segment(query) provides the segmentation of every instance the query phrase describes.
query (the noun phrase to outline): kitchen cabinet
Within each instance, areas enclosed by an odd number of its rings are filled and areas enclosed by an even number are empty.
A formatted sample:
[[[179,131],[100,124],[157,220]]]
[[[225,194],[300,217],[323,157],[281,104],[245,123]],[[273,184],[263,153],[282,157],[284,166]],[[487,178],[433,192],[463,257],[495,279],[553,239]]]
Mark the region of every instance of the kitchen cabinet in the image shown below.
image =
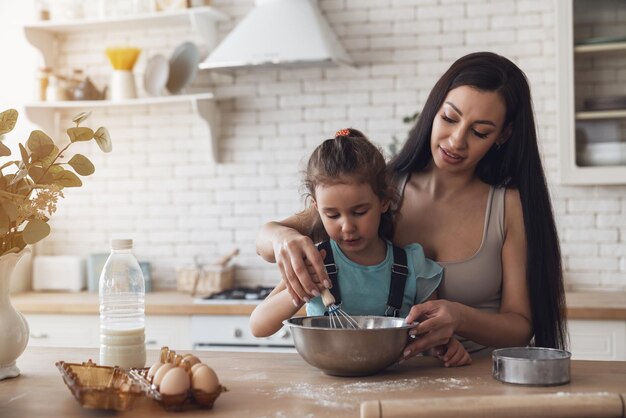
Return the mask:
[[[95,315],[76,315],[24,314],[30,329],[29,347],[99,347],[99,316]]]
[[[45,65],[53,68],[57,67],[56,57],[61,43],[61,35],[72,33],[73,34],[119,31],[129,29],[185,26],[189,27],[203,39],[207,51],[211,51],[217,44],[217,22],[228,20],[227,16],[211,7],[192,8],[125,17],[60,22],[50,21],[37,22],[24,27],[25,33],[30,43],[42,53]],[[201,94],[184,94],[168,96],[146,97],[113,102],[107,100],[39,102],[26,104],[25,109],[29,119],[40,126],[47,132],[56,132],[59,128],[59,112],[68,109],[79,109],[83,111],[116,107],[127,107],[134,108],[155,105],[178,103],[191,103],[193,111],[206,123],[211,144],[212,160],[217,161],[217,141],[219,134],[219,111],[211,92]],[[141,46],[141,39],[133,41]]]
[[[626,184],[626,80],[621,72],[626,58],[626,3],[620,0],[564,0],[556,2],[557,29],[558,85],[559,93],[558,116],[558,135],[560,143],[560,177],[563,184]]]
[[[99,315],[35,314],[26,314],[25,316],[29,324],[30,332],[29,346],[36,347],[99,347]],[[191,348],[191,322],[189,316],[169,315],[147,315],[145,320],[146,332],[145,340],[147,349],[156,349],[165,346],[178,350]]]
[[[614,320],[568,320],[568,326],[572,356],[576,360],[617,360],[622,361],[626,360],[626,321]]]
[[[146,349],[159,349],[164,346],[170,347],[174,350],[190,350],[192,345],[191,330],[191,320],[189,316],[171,315],[146,315]]]

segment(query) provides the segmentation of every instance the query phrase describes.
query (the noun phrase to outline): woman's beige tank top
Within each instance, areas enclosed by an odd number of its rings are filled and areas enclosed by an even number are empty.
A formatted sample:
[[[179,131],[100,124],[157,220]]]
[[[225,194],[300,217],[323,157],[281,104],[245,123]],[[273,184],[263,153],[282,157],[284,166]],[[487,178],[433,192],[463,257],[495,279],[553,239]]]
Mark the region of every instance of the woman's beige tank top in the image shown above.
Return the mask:
[[[465,260],[449,262],[438,262],[444,269],[444,276],[438,289],[438,298],[458,302],[477,309],[490,312],[496,312],[500,309],[502,286],[502,262],[501,258],[504,239],[504,200],[506,188],[491,186],[487,203],[481,245],[475,254]],[[463,337],[457,336],[470,354],[487,348]],[[400,183],[400,196],[403,197],[408,175]]]

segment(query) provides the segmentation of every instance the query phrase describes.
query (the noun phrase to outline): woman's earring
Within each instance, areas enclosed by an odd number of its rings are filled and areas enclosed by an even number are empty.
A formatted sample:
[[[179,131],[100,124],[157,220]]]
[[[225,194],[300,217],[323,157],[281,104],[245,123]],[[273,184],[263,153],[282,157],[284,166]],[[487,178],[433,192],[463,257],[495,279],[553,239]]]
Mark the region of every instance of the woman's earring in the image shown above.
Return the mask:
[[[499,143],[495,143],[495,147],[497,151],[498,150],[501,148],[501,144]]]

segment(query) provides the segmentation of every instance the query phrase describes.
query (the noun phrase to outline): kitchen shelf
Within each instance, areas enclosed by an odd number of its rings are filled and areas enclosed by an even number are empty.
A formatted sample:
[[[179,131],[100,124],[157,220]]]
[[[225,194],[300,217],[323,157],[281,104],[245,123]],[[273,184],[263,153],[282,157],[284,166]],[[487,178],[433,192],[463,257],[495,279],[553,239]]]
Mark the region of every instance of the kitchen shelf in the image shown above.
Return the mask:
[[[24,27],[26,36],[30,43],[40,50],[44,57],[44,61],[47,66],[52,66],[56,53],[57,35],[72,33],[122,30],[131,29],[152,28],[166,26],[187,25],[200,35],[209,51],[217,45],[217,34],[216,23],[220,21],[228,21],[228,16],[209,6],[164,12],[136,15],[132,17],[122,17],[98,19],[85,19],[70,21],[46,21],[29,24]]]
[[[212,93],[200,93],[198,94],[178,95],[140,98],[119,101],[101,100],[79,101],[39,102],[25,105],[26,112],[29,119],[42,126],[48,126],[55,125],[52,112],[65,109],[81,109],[81,111],[87,111],[91,109],[104,108],[115,108],[127,106],[143,106],[190,102],[197,115],[203,119],[208,126],[209,138],[211,145],[211,156],[213,161],[218,161],[218,152],[217,141],[219,137],[219,113]]]
[[[576,109],[576,103],[581,104],[586,97],[576,83],[576,59],[588,60],[596,57],[590,54],[604,54],[612,59],[626,57],[626,43],[620,39],[608,40],[604,42],[574,44],[576,27],[582,22],[576,19],[579,13],[583,16],[589,4],[578,0],[564,0],[556,2],[557,34],[558,90],[559,94],[558,115],[558,134],[560,145],[560,183],[573,185],[626,184],[626,165],[602,166],[587,166],[579,165],[578,153],[585,143],[577,143],[577,131],[583,124],[598,123],[617,123],[621,119],[626,119],[626,109],[590,111],[580,111]],[[623,2],[616,0],[603,2],[597,6],[603,8],[601,16],[625,16]],[[605,67],[599,66],[583,66],[588,84],[601,84],[603,80],[602,71]],[[606,22],[599,20],[590,22],[586,18],[582,24],[589,26],[581,28],[582,33],[609,35],[601,30]],[[620,17],[618,22],[611,21],[613,26],[624,23],[624,18]],[[591,138],[595,141],[602,138]]]
[[[595,44],[583,45],[578,45],[574,47],[574,52],[578,54],[591,53],[597,53],[618,51],[622,51],[626,50],[626,42],[608,42],[606,43]]]
[[[178,95],[151,97],[147,97],[117,101],[105,100],[64,101],[50,102],[39,102],[27,104],[27,108],[60,109],[65,108],[102,108],[128,106],[140,106],[156,104],[178,103],[199,100],[206,100],[215,98],[212,93],[203,93],[199,94]]]
[[[38,22],[27,25],[26,29],[38,30],[55,33],[61,33],[98,30],[102,29],[109,30],[126,29],[140,27],[154,27],[158,25],[195,24],[197,18],[206,18],[215,21],[224,21],[228,20],[228,16],[211,7],[200,7],[150,13],[135,15],[132,17],[116,17],[73,20],[51,20]]]
[[[217,45],[217,22],[229,20],[228,16],[209,6],[169,11],[99,19],[86,19],[67,21],[44,21],[25,25],[24,30],[28,41],[41,52],[46,66],[55,68],[60,43],[64,41],[61,35],[68,34],[86,34],[137,29],[151,29],[185,25],[200,36],[209,52]],[[195,112],[208,126],[208,133],[211,146],[211,159],[218,161],[219,112],[212,93],[197,94],[150,97],[114,102],[108,101],[70,101],[33,103],[26,105],[27,116],[45,130],[55,130],[59,125],[59,111],[65,109],[79,109],[86,110],[129,106],[133,107],[190,102]]]
[[[576,120],[590,120],[613,119],[617,119],[626,118],[626,109],[621,109],[617,110],[595,111],[583,111],[575,113]]]

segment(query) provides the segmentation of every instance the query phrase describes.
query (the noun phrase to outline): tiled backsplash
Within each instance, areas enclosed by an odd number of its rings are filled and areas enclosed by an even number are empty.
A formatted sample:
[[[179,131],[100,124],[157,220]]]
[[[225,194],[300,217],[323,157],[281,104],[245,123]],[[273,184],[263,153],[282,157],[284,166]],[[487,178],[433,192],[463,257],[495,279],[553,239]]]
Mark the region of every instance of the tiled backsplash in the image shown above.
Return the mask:
[[[553,2],[537,0],[516,1],[392,0],[319,0],[321,8],[356,64],[355,68],[279,70],[221,75],[200,74],[192,89],[217,93],[221,112],[220,163],[210,161],[206,127],[187,104],[121,108],[93,113],[91,124],[107,124],[113,136],[114,152],[105,156],[93,147],[82,150],[96,163],[96,175],[84,180],[85,188],[68,191],[52,221],[53,233],[37,249],[43,254],[82,254],[106,251],[109,237],[134,237],[139,259],[152,262],[154,283],[157,288],[175,287],[175,267],[191,263],[197,253],[207,260],[238,246],[241,250],[236,277],[240,284],[276,284],[278,277],[277,268],[262,261],[255,253],[254,240],[261,223],[282,218],[302,208],[298,174],[303,160],[319,142],[341,128],[350,126],[361,129],[385,149],[395,137],[403,141],[409,128],[401,119],[421,108],[434,82],[453,60],[473,50],[491,50],[512,58],[526,73],[531,83],[542,150],[552,190],[562,246],[568,288],[626,289],[626,187],[566,187],[558,185],[555,20]],[[144,49],[136,69],[138,86],[148,57],[158,52],[169,56],[177,44],[193,37],[191,33],[160,27],[109,34],[73,35],[60,39],[61,64],[69,71],[76,67],[84,68],[100,87],[108,80],[109,67],[103,52],[106,46],[117,43],[131,44]],[[219,27],[222,36],[253,7],[253,0],[213,0],[213,6],[234,18]]]

